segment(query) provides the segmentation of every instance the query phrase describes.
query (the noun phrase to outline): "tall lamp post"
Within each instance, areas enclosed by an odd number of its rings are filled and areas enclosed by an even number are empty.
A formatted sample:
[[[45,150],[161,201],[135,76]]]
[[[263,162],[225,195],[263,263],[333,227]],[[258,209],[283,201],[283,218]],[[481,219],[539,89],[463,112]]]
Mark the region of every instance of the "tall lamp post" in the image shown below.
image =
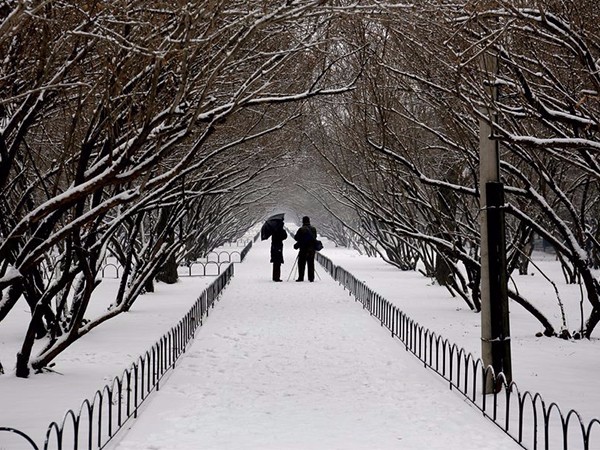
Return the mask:
[[[486,75],[486,90],[492,107],[483,109],[483,113],[488,119],[480,118],[480,188],[481,272],[481,329],[482,359],[485,367],[492,367],[496,375],[502,372],[507,383],[512,381],[510,334],[507,287],[504,209],[504,191],[503,184],[500,180],[498,142],[493,137],[492,123],[496,116],[493,108],[497,95],[497,86],[498,60],[497,56],[484,52],[480,60],[481,69]],[[490,372],[485,377],[485,393],[497,392],[503,384],[498,379],[493,384]]]

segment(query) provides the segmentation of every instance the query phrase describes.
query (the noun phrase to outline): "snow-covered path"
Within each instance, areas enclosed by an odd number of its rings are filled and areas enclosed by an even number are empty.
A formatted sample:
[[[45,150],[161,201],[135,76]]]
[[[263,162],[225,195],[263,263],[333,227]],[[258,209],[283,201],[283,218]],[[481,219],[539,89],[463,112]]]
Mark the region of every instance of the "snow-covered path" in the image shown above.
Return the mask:
[[[270,282],[269,242],[257,243],[243,264],[236,265],[235,277],[197,335],[193,344],[174,371],[150,401],[128,431],[123,430],[111,448],[121,450],[164,449],[508,449],[520,447],[450,390],[443,381],[420,364],[321,269],[316,268],[322,279],[314,283],[286,281],[295,256],[288,239],[285,251],[287,262],[282,269],[283,283]]]

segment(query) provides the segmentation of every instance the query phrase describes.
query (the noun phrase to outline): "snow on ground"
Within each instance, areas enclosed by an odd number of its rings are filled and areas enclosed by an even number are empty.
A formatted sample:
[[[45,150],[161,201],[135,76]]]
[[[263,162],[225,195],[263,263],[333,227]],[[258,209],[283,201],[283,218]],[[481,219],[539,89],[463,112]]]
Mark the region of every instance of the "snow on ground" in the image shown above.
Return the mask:
[[[269,243],[256,243],[244,263],[236,266],[234,278],[175,370],[150,401],[128,432],[119,436],[112,448],[117,450],[164,449],[408,449],[500,449],[519,448],[513,441],[457,395],[436,375],[426,369],[361,308],[340,286],[321,270],[321,278],[314,283],[276,282],[270,282]],[[283,276],[286,281],[295,255],[288,240]]]
[[[595,418],[600,418],[600,386],[597,382],[597,375],[600,371],[600,329],[596,329],[591,340],[576,341],[534,336],[544,328],[519,305],[510,300],[511,339],[513,378],[521,390],[528,390],[541,393],[547,403],[556,402],[564,413],[573,408],[580,413],[586,423]],[[404,272],[386,263],[381,259],[359,255],[356,251],[336,247],[327,241],[322,253],[338,265],[346,269],[423,326],[435,331],[477,357],[481,355],[480,339],[481,335],[480,315],[473,313],[461,298],[452,298],[445,288],[435,284],[418,272]],[[553,286],[531,265],[529,275],[513,277],[520,293],[548,316],[555,327],[560,328],[561,316]],[[564,282],[560,266],[555,258],[537,252],[534,256],[537,266],[556,282],[567,316],[572,321],[568,324],[570,330],[578,328],[580,294],[579,285],[568,285]]]
[[[104,323],[75,343],[55,360],[55,372],[33,375],[28,379],[17,378],[13,372],[0,376],[0,425],[18,429],[28,434],[40,444],[50,423],[54,421],[60,423],[68,408],[78,411],[84,399],[92,399],[96,390],[101,389],[127,368],[185,315],[198,296],[215,277],[181,278],[179,283],[169,286],[159,283],[155,284],[156,292],[143,295],[134,304],[131,310]],[[13,364],[30,314],[24,302],[15,307],[7,318],[0,325],[0,359],[5,365],[5,370],[12,370],[8,363]],[[95,292],[90,307],[92,315],[103,309],[114,299],[118,287],[118,280],[108,278],[103,280]],[[10,438],[4,433],[0,433],[0,449],[4,450],[2,441]]]
[[[446,386],[437,375],[423,368],[410,354],[318,267],[321,279],[314,284],[287,282],[277,284],[269,281],[268,243],[260,243],[248,254],[248,262],[236,266],[236,276],[198,335],[194,345],[151,399],[129,433],[120,435],[119,449],[172,449],[219,448],[483,448],[513,448],[515,444]],[[67,409],[78,409],[81,402],[121,373],[185,314],[200,292],[214,278],[183,278],[173,287],[157,283],[157,292],[140,297],[132,311],[103,324],[56,359],[56,373],[44,373],[23,381],[10,373],[0,376],[0,425],[22,429],[41,443],[49,422],[61,420]],[[600,388],[595,380],[600,370],[598,330],[591,341],[568,341],[534,336],[541,328],[521,307],[511,302],[511,320],[514,378],[520,387],[540,392],[548,402],[557,401],[563,409],[576,408],[586,420],[599,416]],[[466,304],[418,273],[401,271],[376,258],[369,258],[326,242],[323,253],[358,277],[421,324],[437,332],[476,355],[480,353],[480,316],[469,311]],[[534,267],[531,275],[514,278],[519,291],[544,311],[558,328],[561,316],[554,290]],[[0,325],[0,359],[10,371],[30,313],[22,303]],[[579,326],[579,286],[557,282],[571,331]],[[117,280],[106,278],[95,294],[93,314],[102,310],[114,299]],[[538,253],[535,261],[553,280],[561,280],[560,266],[552,259]],[[288,239],[282,277],[286,280],[296,256]],[[0,448],[7,447],[0,432]]]

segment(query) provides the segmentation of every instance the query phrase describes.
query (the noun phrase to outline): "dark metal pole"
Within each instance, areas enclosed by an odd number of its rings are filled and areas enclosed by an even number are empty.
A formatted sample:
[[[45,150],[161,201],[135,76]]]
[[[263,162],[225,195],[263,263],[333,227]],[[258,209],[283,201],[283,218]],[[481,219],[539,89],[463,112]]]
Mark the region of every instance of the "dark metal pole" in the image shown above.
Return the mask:
[[[504,188],[502,182],[486,182],[487,211],[488,249],[490,321],[490,342],[492,358],[492,365],[495,374],[502,372],[507,383],[512,382],[512,372],[509,315],[507,287],[507,273],[505,236],[504,197]],[[502,387],[498,381],[495,388],[496,392]]]

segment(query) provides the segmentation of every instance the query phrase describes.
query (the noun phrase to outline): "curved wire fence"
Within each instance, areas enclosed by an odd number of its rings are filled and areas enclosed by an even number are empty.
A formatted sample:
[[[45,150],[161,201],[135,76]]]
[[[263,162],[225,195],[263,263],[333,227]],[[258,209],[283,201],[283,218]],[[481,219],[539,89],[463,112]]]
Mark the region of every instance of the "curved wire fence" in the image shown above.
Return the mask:
[[[252,242],[252,239],[240,239],[234,242],[227,242],[223,244],[223,247],[245,247],[250,243]]]
[[[215,276],[220,274],[223,267],[225,267],[230,263],[241,263],[252,246],[253,240],[247,240],[234,243],[230,243],[229,246],[239,245],[243,242],[245,245],[243,249],[239,250],[214,250],[208,253],[204,258],[200,258],[194,261],[190,261],[181,265],[177,269],[178,275],[182,277]],[[123,270],[123,268],[120,264],[112,262],[107,262],[102,266],[101,271],[102,278],[120,278]]]
[[[556,403],[547,403],[539,393],[520,390],[515,382],[507,383],[503,373],[494,374],[492,367],[485,367],[482,360],[414,321],[398,308],[341,267],[336,265],[328,258],[317,252],[316,258],[329,274],[354,296],[370,314],[378,319],[381,325],[402,342],[407,350],[449,383],[449,388],[460,393],[522,447],[532,449],[578,449],[591,450],[600,448],[600,420],[594,418],[588,424],[574,409],[564,413]],[[482,394],[489,391],[495,392],[487,395]]]
[[[169,371],[174,368],[176,361],[185,353],[187,344],[194,338],[196,329],[201,326],[215,302],[234,274],[234,264],[230,263],[200,295],[186,315],[166,334],[119,376],[94,394],[93,399],[85,399],[78,410],[68,410],[61,421],[51,423],[47,429],[43,446],[39,447],[31,437],[21,431],[7,427],[0,427],[0,434],[8,438],[0,440],[0,448],[5,449],[3,442],[8,439],[15,443],[10,448],[17,447],[25,449],[103,449],[130,418],[137,417],[140,406],[152,392],[160,390],[160,382]]]

